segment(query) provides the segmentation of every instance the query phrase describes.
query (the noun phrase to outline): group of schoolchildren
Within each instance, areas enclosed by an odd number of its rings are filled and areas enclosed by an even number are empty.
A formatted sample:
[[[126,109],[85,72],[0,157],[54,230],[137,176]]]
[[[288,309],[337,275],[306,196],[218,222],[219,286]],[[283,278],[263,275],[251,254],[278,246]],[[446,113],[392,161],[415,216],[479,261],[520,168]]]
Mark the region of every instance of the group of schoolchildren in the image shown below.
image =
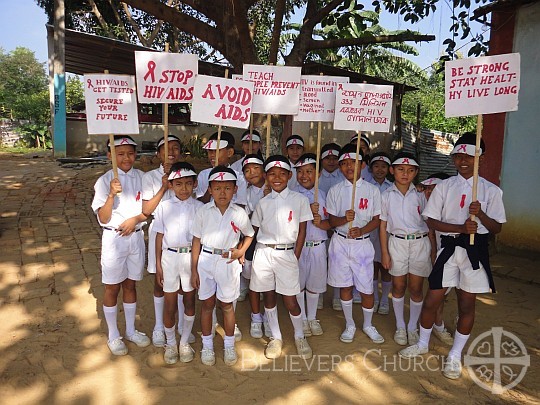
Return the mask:
[[[278,293],[292,321],[296,351],[302,359],[313,357],[307,337],[324,334],[317,316],[328,283],[333,289],[332,308],[343,311],[345,323],[340,342],[353,343],[356,331],[352,303],[360,302],[363,315],[362,331],[375,344],[385,341],[372,322],[374,313],[388,314],[390,293],[396,324],[394,342],[405,347],[398,354],[407,359],[427,353],[431,332],[452,347],[442,369],[444,376],[455,379],[461,375],[461,354],[473,328],[476,294],[495,291],[488,258],[488,233],[497,234],[506,220],[500,188],[479,177],[477,201],[471,200],[476,136],[469,132],[457,140],[451,156],[458,173],[453,178],[441,172],[414,186],[420,168],[414,155],[399,152],[393,159],[382,151],[370,155],[370,140],[365,134],[354,135],[345,147],[329,142],[320,149],[321,172],[317,173],[317,155],[304,152],[304,140],[296,134],[286,140],[287,157],[278,154],[263,159],[258,131],[246,131],[241,138],[244,157],[231,164],[236,139],[228,132],[215,133],[205,145],[211,167],[198,173],[190,163],[180,161],[180,139],[169,135],[167,157],[162,138],[156,146],[161,167],[146,173],[133,168],[136,156],[136,143],[129,136],[114,137],[118,179],[110,170],[97,180],[92,207],[103,230],[101,263],[104,288],[103,309],[108,329],[108,347],[115,356],[129,352],[117,327],[117,298],[122,289],[126,340],[140,347],[164,347],[164,361],[168,364],[192,361],[196,294],[201,302],[200,319],[202,335],[201,363],[215,365],[214,337],[217,319],[216,306],[222,308],[224,337],[223,363],[233,366],[238,358],[234,343],[243,338],[235,318],[236,302],[248,298],[251,315],[250,335],[255,338],[269,337],[264,355],[271,360],[280,357],[283,341],[278,318],[277,297]],[[135,329],[136,293],[135,283],[143,278],[145,245],[142,228],[150,217],[147,270],[155,274],[154,293],[155,324],[151,338]],[[455,286],[458,303],[458,319],[454,338],[445,328],[442,315],[445,296]],[[405,291],[409,291],[409,321],[405,322]],[[428,277],[429,289],[424,298],[423,283]],[[482,141],[480,153],[486,152]]]

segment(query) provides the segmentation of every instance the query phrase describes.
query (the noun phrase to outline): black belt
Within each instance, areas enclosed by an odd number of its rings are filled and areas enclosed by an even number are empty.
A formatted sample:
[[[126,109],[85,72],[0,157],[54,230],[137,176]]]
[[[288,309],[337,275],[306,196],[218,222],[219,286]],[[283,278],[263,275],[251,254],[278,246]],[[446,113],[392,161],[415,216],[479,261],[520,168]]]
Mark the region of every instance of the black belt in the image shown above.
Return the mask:
[[[408,240],[414,240],[423,238],[429,235],[427,234],[429,233],[422,234],[420,235],[416,234],[398,235],[391,233],[389,234],[399,239]]]
[[[190,253],[192,249],[191,246],[185,246],[183,247],[171,248],[167,248],[168,251],[171,251],[177,253]]]
[[[338,235],[342,237],[343,238],[348,239],[361,240],[369,238],[371,236],[368,234],[364,235],[360,236],[362,237],[352,238],[347,235],[340,232],[336,230],[333,232]]]
[[[104,226],[103,225],[102,229],[112,231],[118,231],[118,229],[110,227]],[[142,230],[142,228],[139,228],[134,231],[134,232],[138,232]]]
[[[295,244],[264,244],[263,242],[264,245],[273,249],[276,250],[284,251],[293,250],[295,246],[293,245]]]

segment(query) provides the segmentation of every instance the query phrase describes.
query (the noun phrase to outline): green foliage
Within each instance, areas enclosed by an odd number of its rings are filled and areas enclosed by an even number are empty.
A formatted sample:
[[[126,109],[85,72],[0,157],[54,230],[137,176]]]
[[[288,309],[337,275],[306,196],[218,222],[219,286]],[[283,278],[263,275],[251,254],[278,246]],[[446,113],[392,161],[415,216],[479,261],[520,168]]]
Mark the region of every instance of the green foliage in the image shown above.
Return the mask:
[[[198,135],[193,135],[195,136],[190,137],[188,141],[183,144],[183,150],[185,147],[185,152],[189,153],[193,158],[201,158],[206,156],[206,152],[203,148],[204,143],[202,137]]]
[[[80,80],[78,76],[68,76],[66,83],[66,112],[71,112],[75,111],[74,106],[84,103],[84,90],[82,81]]]
[[[27,123],[19,126],[16,130],[18,132],[22,135],[22,146],[27,147],[33,147],[47,149],[52,148],[52,138],[47,126],[40,124]]]

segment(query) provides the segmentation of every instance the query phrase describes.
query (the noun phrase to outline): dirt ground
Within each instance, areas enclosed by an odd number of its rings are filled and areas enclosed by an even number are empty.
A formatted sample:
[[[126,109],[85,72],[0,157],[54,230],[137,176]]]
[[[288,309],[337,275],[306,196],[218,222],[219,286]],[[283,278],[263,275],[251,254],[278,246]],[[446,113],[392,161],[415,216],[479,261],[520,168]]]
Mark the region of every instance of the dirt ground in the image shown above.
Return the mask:
[[[372,344],[360,331],[352,344],[341,343],[338,339],[344,325],[343,313],[332,310],[330,290],[325,297],[325,308],[318,313],[325,335],[308,338],[315,356],[306,362],[295,356],[291,322],[280,303],[280,322],[285,340],[283,357],[273,362],[264,358],[265,339],[254,339],[249,336],[249,309],[247,301],[238,304],[237,319],[244,336],[237,346],[240,361],[233,367],[225,366],[222,359],[222,328],[215,340],[217,363],[213,368],[200,363],[201,339],[197,336],[195,360],[190,364],[164,365],[162,349],[150,346],[141,350],[128,342],[129,354],[123,357],[112,357],[106,345],[106,326],[102,311],[103,291],[99,266],[100,232],[90,208],[94,182],[109,166],[63,167],[48,157],[17,157],[0,153],[0,393],[0,403],[13,404],[56,403],[106,404],[205,403],[386,403],[539,403],[540,373],[539,323],[540,313],[537,297],[540,292],[539,262],[533,258],[497,254],[492,258],[498,294],[478,296],[476,323],[468,347],[473,355],[492,346],[482,336],[488,336],[494,344],[482,368],[465,368],[462,379],[451,381],[441,375],[441,361],[450,348],[432,336],[430,355],[417,362],[401,360],[395,355],[400,347],[393,342],[394,315],[374,315],[374,324],[386,339],[383,345]],[[153,327],[152,277],[147,273],[138,286],[137,328],[150,335]],[[473,373],[482,372],[489,378],[495,363],[501,371],[503,385],[522,377],[516,386],[498,395],[481,387],[473,380]],[[444,318],[452,331],[457,310],[455,294],[450,293]],[[360,306],[354,305],[356,323],[362,323]],[[120,305],[119,324],[123,332],[123,313]],[[194,332],[201,335],[197,317]],[[489,389],[493,385],[491,380],[483,380]]]

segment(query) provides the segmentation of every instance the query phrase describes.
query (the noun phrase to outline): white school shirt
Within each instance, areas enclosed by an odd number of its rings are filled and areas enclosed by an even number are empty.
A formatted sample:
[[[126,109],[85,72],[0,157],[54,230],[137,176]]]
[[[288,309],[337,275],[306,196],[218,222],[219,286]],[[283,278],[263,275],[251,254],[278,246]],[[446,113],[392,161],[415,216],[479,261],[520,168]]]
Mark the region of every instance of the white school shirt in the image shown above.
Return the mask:
[[[323,191],[327,194],[330,188],[335,185],[346,179],[339,168],[338,168],[333,172],[329,172],[324,169],[321,171],[321,175],[319,179],[319,190]]]
[[[362,169],[361,174],[362,179],[366,181],[367,182],[371,183],[371,182],[373,179],[373,177],[368,165],[367,165]]]
[[[259,228],[257,237],[257,241],[266,244],[291,244],[296,242],[298,235],[300,223],[313,220],[313,216],[309,205],[309,201],[306,197],[295,191],[286,188],[280,193],[273,191],[261,199],[257,205],[252,217],[252,225]]]
[[[150,200],[158,193],[162,186],[162,178],[165,173],[163,168],[164,167],[160,165],[159,167],[148,172],[144,173],[142,180],[142,199],[146,201]],[[168,189],[164,194],[160,202],[160,203],[166,200],[175,196],[172,190]]]
[[[439,183],[434,189],[422,214],[423,218],[431,218],[443,222],[451,224],[463,224],[469,216],[469,206],[472,201],[472,191],[473,177],[466,179],[458,174]],[[492,183],[481,177],[478,177],[477,199],[481,204],[481,209],[492,219],[501,224],[506,222],[505,211],[502,198],[502,190]],[[478,225],[477,233],[481,234],[485,234],[489,233],[486,227],[476,218]],[[442,233],[442,235],[449,235],[453,233]]]
[[[114,228],[119,226],[126,220],[142,213],[142,184],[143,172],[137,169],[132,168],[127,173],[119,169],[118,172],[118,177],[122,187],[122,192],[115,196],[111,217],[108,223],[101,223],[98,216],[99,225]],[[97,211],[106,203],[110,190],[110,183],[114,177],[113,171],[109,170],[98,179],[94,186],[95,193],[92,203],[92,209],[97,216]],[[141,223],[136,225],[139,229],[144,223]]]
[[[223,215],[215,205],[214,200],[198,208],[192,226],[192,233],[194,237],[200,238],[202,245],[212,248],[223,249],[229,249],[237,246],[240,239],[241,234],[251,237],[254,236],[254,231],[247,214],[244,209],[231,202]]]
[[[238,172],[243,174],[243,169],[242,164],[244,157],[245,156],[242,156],[236,161],[229,166],[234,170],[234,171],[238,173]]]
[[[356,185],[355,200],[354,204],[355,218],[351,227],[362,227],[372,220],[374,216],[380,215],[381,211],[381,196],[378,188],[362,179],[358,179]],[[347,210],[351,209],[352,189],[352,183],[345,179],[345,180],[332,187],[329,191],[326,198],[326,207],[329,214],[338,217],[344,217]],[[343,234],[347,234],[349,229],[349,222],[335,229]]]
[[[395,235],[420,234],[424,234],[428,232],[427,224],[421,214],[426,206],[426,199],[423,192],[418,192],[412,182],[404,196],[394,184],[381,194],[381,212],[380,219],[387,222],[386,231]]]
[[[307,225],[306,236],[306,241],[319,241],[326,240],[328,237],[326,231],[319,228],[314,225],[312,221],[308,221]],[[319,189],[318,197],[319,209],[318,213],[321,217],[321,220],[328,220],[328,213],[326,209],[326,193]],[[309,189],[309,190],[298,184],[294,191],[296,191],[308,198],[310,204],[314,203],[314,192],[315,188]]]
[[[292,190],[296,190],[295,189],[298,184],[297,177],[297,169],[291,161],[289,159],[289,163],[291,167],[292,176],[288,181],[288,188]]]
[[[374,185],[378,188],[382,196],[382,193],[393,185],[393,183],[389,181],[389,180],[385,178],[383,182],[384,183],[379,184],[373,177],[370,182],[369,180],[369,183]]]
[[[237,178],[236,182],[238,189],[232,200],[233,203],[242,205],[246,205],[247,201],[247,183],[244,176],[242,172],[235,171]],[[208,190],[209,184],[208,178],[210,173],[213,168],[207,168],[200,172],[197,179],[198,183],[196,190],[195,188],[196,197],[198,198],[203,197],[207,190]],[[227,167],[231,167],[230,165]]]
[[[260,188],[253,185],[250,185],[247,189],[247,198],[246,211],[248,215],[252,214],[255,210],[256,205],[257,205],[260,200],[260,199],[264,197],[264,185]]]
[[[191,197],[184,201],[174,197],[160,203],[156,209],[155,215],[153,231],[158,232],[163,234],[162,249],[173,248],[190,245],[192,241],[192,236],[191,229],[197,210],[205,204]]]

